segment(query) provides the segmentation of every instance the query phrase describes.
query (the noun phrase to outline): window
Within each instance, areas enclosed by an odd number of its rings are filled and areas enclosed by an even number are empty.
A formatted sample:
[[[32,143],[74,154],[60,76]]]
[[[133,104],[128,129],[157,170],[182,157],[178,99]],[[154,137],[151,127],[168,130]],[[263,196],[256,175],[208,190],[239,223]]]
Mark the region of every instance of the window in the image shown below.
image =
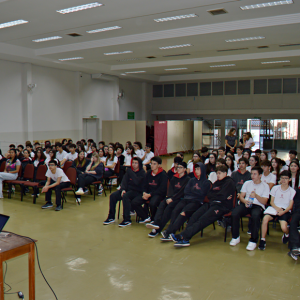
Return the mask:
[[[153,95],[154,99],[156,97],[163,97],[163,85],[153,85]]]
[[[268,82],[268,94],[281,94],[282,90],[282,79],[269,79]]]
[[[285,78],[287,79],[283,79],[283,93],[296,93],[297,91],[297,79],[295,78]]]
[[[225,81],[225,95],[236,95],[237,93],[237,82],[235,81]]]
[[[186,84],[184,83],[182,84],[176,84],[175,87],[175,93],[176,97],[185,97],[186,95]]]
[[[254,94],[267,94],[267,79],[260,79],[258,80],[254,80]]]
[[[219,81],[221,82],[212,82],[212,95],[223,95],[223,81]]]
[[[164,87],[164,97],[174,97],[174,84],[165,84]]]
[[[238,94],[241,95],[249,95],[250,93],[250,80],[239,80],[238,83]]]
[[[187,96],[198,96],[198,83],[187,83]]]
[[[200,84],[200,96],[211,96],[211,82],[203,82],[201,83]]]

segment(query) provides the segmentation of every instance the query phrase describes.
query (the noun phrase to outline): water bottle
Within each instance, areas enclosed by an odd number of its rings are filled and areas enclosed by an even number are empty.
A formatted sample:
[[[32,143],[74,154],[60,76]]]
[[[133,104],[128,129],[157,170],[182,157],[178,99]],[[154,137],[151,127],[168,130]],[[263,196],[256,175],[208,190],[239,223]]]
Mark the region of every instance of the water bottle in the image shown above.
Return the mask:
[[[248,208],[251,208],[254,201],[254,198],[250,197],[249,196],[248,201],[252,203],[250,204],[249,204]]]

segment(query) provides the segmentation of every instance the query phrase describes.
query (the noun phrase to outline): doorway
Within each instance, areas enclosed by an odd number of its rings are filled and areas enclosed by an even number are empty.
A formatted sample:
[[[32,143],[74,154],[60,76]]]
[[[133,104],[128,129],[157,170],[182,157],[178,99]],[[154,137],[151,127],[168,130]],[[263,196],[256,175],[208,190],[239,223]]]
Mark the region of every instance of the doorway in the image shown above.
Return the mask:
[[[98,141],[98,137],[99,137],[98,133],[99,123],[99,119],[97,118],[83,118],[83,137],[86,141],[88,139],[92,139],[97,143]]]

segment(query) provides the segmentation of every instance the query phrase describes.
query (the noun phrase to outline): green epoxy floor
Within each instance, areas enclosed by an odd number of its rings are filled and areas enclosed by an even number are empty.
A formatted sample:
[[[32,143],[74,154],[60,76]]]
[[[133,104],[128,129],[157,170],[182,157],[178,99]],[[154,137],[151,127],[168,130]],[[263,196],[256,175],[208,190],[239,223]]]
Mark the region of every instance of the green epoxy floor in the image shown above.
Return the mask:
[[[28,195],[22,203],[18,192],[10,199],[0,199],[0,212],[12,216],[4,229],[37,239],[41,265],[45,275],[60,300],[103,299],[143,299],[147,300],[196,299],[216,300],[223,299],[300,299],[300,265],[287,256],[288,247],[280,242],[282,234],[277,225],[277,230],[271,229],[267,239],[267,247],[265,251],[256,250],[250,253],[245,250],[248,239],[245,220],[245,231],[241,233],[241,243],[236,247],[229,247],[230,233],[226,244],[223,240],[225,230],[216,225],[216,230],[211,226],[204,230],[204,237],[196,236],[191,240],[191,246],[184,249],[175,249],[172,242],[162,244],[158,238],[148,238],[149,229],[141,224],[136,224],[134,219],[131,227],[119,228],[116,223],[108,226],[102,225],[108,214],[108,197],[99,196],[94,203],[92,196],[83,196],[81,206],[77,206],[72,195],[67,196],[68,201],[61,212],[41,209],[44,197],[40,196],[36,205],[32,204],[32,198]],[[27,256],[9,260],[6,282],[10,284],[14,291],[22,291],[28,300]],[[54,299],[36,266],[36,299]],[[164,165],[170,166],[172,158],[164,159]],[[16,295],[6,295],[4,299],[18,299]]]

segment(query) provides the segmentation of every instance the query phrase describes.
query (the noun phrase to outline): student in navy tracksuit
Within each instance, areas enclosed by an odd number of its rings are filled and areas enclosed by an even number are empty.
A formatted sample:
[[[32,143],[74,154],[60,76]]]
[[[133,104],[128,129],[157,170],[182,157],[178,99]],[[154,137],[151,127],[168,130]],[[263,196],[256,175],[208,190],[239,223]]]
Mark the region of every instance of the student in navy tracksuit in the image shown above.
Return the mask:
[[[170,182],[167,195],[165,199],[161,202],[155,215],[154,222],[146,225],[146,227],[153,230],[147,235],[150,237],[154,237],[160,233],[170,219],[173,211],[177,204],[181,201],[184,196],[184,190],[186,186],[190,179],[186,172],[187,166],[186,162],[179,162],[177,168],[177,172],[172,178]]]
[[[194,177],[190,179],[184,190],[184,199],[179,202],[175,208],[172,213],[170,225],[165,231],[161,232],[162,236],[161,241],[170,241],[171,239],[170,234],[175,232],[180,229],[180,228],[188,218],[190,218],[195,211],[200,208],[204,201],[205,197],[210,189],[211,183],[207,180],[206,175],[206,167],[203,163],[199,162],[194,165]]]
[[[143,168],[142,160],[137,157],[133,157],[131,165],[131,168],[128,169],[122,181],[120,190],[116,191],[110,195],[110,205],[108,217],[103,223],[104,225],[108,225],[115,222],[115,218],[116,208],[117,202],[122,200],[123,204],[123,221],[119,225],[119,227],[123,227],[131,225],[130,211],[131,207],[131,201],[138,196],[142,197],[143,188],[143,184],[145,177],[145,172]]]
[[[227,176],[228,169],[227,166],[220,166],[216,168],[216,171],[218,179],[213,185],[207,195],[210,203],[204,203],[191,217],[185,230],[178,234],[179,235],[171,234],[172,241],[177,242],[173,245],[176,247],[184,247],[190,245],[189,240],[196,234],[214,222],[218,220],[225,214],[229,212],[233,209],[233,202],[235,191],[235,184],[232,178]]]
[[[174,164],[172,165],[174,165],[167,173],[167,175],[170,182],[172,178],[177,172],[177,168],[179,163],[183,161],[181,157],[177,157],[177,155],[174,159]]]
[[[290,252],[287,254],[295,260],[297,260],[299,255],[300,255],[300,236],[298,230],[300,218],[300,188],[298,188],[294,197],[294,207],[292,217],[290,224],[289,235],[289,246]]]
[[[143,194],[142,196],[138,196],[132,200],[131,206],[133,211],[134,209],[137,214],[141,219],[140,223],[150,222],[152,217],[153,221],[158,207],[161,201],[165,199],[167,191],[167,184],[168,180],[166,172],[162,169],[161,165],[162,161],[160,157],[156,156],[151,159],[151,170],[147,171],[146,177],[144,181]],[[148,219],[148,212],[147,205],[143,205],[149,202],[150,209],[151,215]]]

